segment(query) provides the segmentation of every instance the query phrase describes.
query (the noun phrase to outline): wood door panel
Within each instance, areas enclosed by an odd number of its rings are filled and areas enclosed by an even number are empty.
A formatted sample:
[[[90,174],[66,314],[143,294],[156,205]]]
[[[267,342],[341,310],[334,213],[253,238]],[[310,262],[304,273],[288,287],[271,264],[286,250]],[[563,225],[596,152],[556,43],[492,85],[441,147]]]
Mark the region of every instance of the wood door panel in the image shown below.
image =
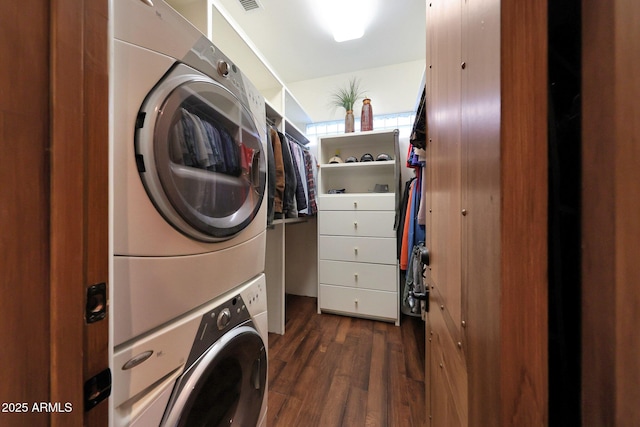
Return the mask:
[[[434,386],[432,393],[432,422],[434,426],[468,426],[468,399],[466,362],[462,345],[454,342],[450,328],[451,322],[445,320],[446,313],[443,304],[438,305],[437,297],[432,297],[431,309],[428,315],[428,322],[427,329],[430,337],[431,353],[431,370]]]
[[[0,426],[106,426],[108,422],[107,402],[97,410],[85,412],[83,406],[83,364],[96,363],[100,370],[107,368],[108,330],[106,321],[100,326],[104,332],[98,338],[90,334],[92,345],[84,345],[85,286],[88,272],[96,265],[101,265],[101,281],[108,281],[108,231],[107,180],[108,154],[107,0],[41,2],[28,0],[23,2],[0,2],[0,58],[11,58],[10,64],[0,68],[0,136],[7,149],[0,159],[0,236],[0,270],[4,279],[0,290],[0,341],[5,344],[0,356],[1,375],[0,394],[1,402],[24,402],[29,404],[27,413],[0,413]],[[35,411],[32,404],[40,402],[61,405],[62,412]],[[103,25],[87,19],[87,10],[102,9]],[[93,73],[91,63],[102,63],[101,78],[94,80],[87,76]],[[93,162],[85,163],[85,153],[94,149],[98,152]],[[100,355],[93,352],[94,347],[102,349]],[[97,126],[86,126],[92,119]]]
[[[546,273],[547,266],[546,233],[547,170],[546,4],[530,0],[503,2],[496,0],[461,1],[457,2],[432,1],[428,3],[427,22],[428,99],[427,103],[429,208],[427,240],[431,254],[432,302],[428,316],[434,333],[429,346],[431,389],[427,391],[433,416],[432,425],[544,425],[547,421],[547,376]]]
[[[0,425],[9,427],[34,426],[48,426],[48,415],[32,411],[32,402],[49,401],[50,357],[49,353],[50,333],[49,328],[49,268],[48,181],[49,101],[46,95],[49,90],[48,57],[48,8],[44,1],[0,2],[0,57],[4,59],[0,77],[0,138],[4,149],[0,161],[0,339],[3,348],[0,352],[0,403],[28,403],[22,412],[0,412]]]
[[[463,300],[464,342],[468,352],[469,391],[476,394],[482,389],[482,398],[469,399],[469,419],[477,426],[500,425],[500,383],[497,378],[487,379],[487,373],[500,372],[500,312],[500,219],[501,215],[500,118],[500,49],[500,2],[495,0],[479,0],[465,4],[465,27],[464,42],[466,46],[465,61],[469,66],[465,69],[462,116],[463,154],[466,165],[464,169],[464,208],[468,213],[463,218],[463,292],[465,296]]]
[[[640,271],[638,240],[640,225],[638,214],[640,187],[640,153],[638,142],[640,138],[638,115],[640,108],[640,85],[637,77],[640,70],[640,37],[637,18],[640,14],[640,3],[618,0],[606,2],[583,0],[583,18],[582,39],[583,59],[582,66],[583,80],[582,225],[583,247],[582,270],[583,285],[582,334],[582,419],[585,426],[619,425],[624,426],[640,425],[640,366],[637,361],[640,350],[640,336],[637,331],[640,320],[640,294],[638,286]]]
[[[429,163],[430,179],[428,183],[431,200],[430,231],[431,273],[435,284],[440,290],[447,308],[456,322],[460,325],[461,311],[461,233],[461,101],[461,2],[431,2],[431,8],[433,38],[432,43],[438,50],[432,53],[433,60],[431,72],[433,80],[431,92],[429,125],[430,153]]]

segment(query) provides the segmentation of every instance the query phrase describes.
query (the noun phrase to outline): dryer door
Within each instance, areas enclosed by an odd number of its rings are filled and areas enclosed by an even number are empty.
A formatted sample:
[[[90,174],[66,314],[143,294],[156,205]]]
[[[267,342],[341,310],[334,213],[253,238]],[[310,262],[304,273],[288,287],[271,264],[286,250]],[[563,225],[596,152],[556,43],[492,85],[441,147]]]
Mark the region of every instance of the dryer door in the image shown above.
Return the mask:
[[[138,169],[146,190],[157,209],[172,226],[191,238],[207,242],[229,239],[249,225],[258,212],[264,195],[266,178],[266,156],[263,147],[264,134],[245,105],[230,91],[212,79],[183,64],[179,64],[161,81],[146,99],[140,111],[137,122],[135,151]]]
[[[265,344],[256,329],[250,326],[239,326],[227,333],[208,350],[177,382],[161,426],[215,427],[222,426],[235,426],[244,427],[257,425],[265,393],[267,373],[267,357]]]

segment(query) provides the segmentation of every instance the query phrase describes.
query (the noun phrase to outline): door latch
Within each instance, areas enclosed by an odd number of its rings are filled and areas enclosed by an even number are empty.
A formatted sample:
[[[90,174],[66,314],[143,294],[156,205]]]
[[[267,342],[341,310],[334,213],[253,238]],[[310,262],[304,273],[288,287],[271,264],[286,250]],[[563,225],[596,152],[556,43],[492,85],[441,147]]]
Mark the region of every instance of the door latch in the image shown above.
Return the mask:
[[[87,288],[85,320],[89,324],[102,320],[106,317],[107,307],[107,287],[106,283],[98,283]]]
[[[84,408],[85,412],[89,411],[101,402],[110,396],[112,384],[112,378],[110,369],[108,368],[86,381],[84,385]]]

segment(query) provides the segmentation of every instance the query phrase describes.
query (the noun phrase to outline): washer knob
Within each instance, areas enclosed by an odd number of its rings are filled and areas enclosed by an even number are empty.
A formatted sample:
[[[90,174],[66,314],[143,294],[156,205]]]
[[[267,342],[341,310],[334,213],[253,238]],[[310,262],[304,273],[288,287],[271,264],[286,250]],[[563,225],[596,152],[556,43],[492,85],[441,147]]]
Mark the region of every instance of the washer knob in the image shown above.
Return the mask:
[[[231,320],[231,314],[230,309],[226,308],[222,310],[218,316],[217,321],[217,325],[219,330],[226,328],[229,324]]]
[[[227,77],[229,73],[229,65],[226,61],[222,60],[221,59],[218,63],[217,69],[220,75],[224,76],[222,77]]]

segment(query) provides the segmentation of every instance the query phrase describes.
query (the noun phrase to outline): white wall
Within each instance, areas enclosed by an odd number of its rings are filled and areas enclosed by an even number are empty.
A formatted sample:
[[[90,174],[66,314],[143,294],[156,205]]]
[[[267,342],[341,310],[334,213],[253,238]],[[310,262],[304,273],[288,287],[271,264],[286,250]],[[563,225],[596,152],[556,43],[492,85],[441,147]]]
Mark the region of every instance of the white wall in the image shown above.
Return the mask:
[[[377,115],[413,111],[420,94],[422,78],[425,70],[425,62],[422,60],[363,70],[355,73],[341,74],[298,82],[287,83],[288,88],[311,118],[313,122],[319,122],[343,119],[345,113],[342,108],[336,108],[330,105],[330,94],[338,88],[346,86],[350,78],[357,77],[360,81],[360,86],[371,100],[374,114]],[[359,100],[354,109],[354,114],[360,115],[362,104]]]

